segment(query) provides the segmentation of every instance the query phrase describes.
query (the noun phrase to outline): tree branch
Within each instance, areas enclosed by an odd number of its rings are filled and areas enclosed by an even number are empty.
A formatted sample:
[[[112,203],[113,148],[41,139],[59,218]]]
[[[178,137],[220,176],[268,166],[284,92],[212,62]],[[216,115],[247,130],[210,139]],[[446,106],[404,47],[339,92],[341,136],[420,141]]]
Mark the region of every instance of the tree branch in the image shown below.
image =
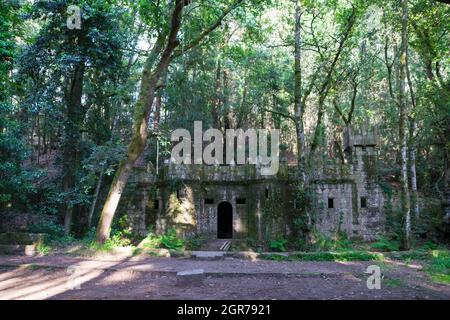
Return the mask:
[[[174,52],[171,59],[173,59],[183,55],[183,54],[197,46],[213,31],[218,27],[219,27],[226,16],[243,2],[246,0],[235,0],[235,2],[226,9],[225,9],[217,20],[210,26],[205,30],[196,38],[182,48]]]
[[[261,110],[272,113],[272,114],[276,114],[288,119],[292,120],[295,124],[296,121],[294,116],[290,114],[284,113],[283,112],[270,109],[265,108],[261,108]]]

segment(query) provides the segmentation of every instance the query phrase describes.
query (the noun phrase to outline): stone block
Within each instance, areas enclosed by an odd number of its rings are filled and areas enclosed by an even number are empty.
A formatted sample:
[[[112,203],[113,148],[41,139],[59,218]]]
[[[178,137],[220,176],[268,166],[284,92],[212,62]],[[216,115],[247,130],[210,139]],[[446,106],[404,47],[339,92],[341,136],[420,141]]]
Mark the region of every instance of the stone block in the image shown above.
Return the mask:
[[[7,233],[1,233],[0,236],[0,244],[5,245],[36,245],[42,243],[43,243],[44,240],[46,235],[44,234],[31,233],[15,232],[9,232]]]
[[[182,286],[197,286],[202,285],[205,278],[205,274],[203,269],[192,269],[194,270],[189,270],[177,272],[177,285]]]
[[[36,245],[12,245],[0,244],[0,255],[17,255],[34,256],[36,253]]]

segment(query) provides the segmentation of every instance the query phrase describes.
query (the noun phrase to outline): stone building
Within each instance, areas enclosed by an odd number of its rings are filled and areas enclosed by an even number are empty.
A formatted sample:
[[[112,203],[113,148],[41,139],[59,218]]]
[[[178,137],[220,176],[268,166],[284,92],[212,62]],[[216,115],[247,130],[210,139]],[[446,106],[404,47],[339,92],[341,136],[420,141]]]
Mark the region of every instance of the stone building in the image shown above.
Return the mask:
[[[156,175],[151,169],[136,168],[119,208],[120,213],[126,213],[130,223],[137,233],[146,234],[151,226],[158,233],[164,233],[169,227],[174,227],[183,235],[201,235],[212,238],[243,238],[268,239],[289,235],[289,226],[295,218],[295,195],[296,167],[281,163],[277,176],[263,176],[256,165],[219,166],[195,165],[164,165]],[[377,182],[377,137],[375,133],[351,132],[347,129],[344,136],[344,144],[346,163],[339,162],[323,163],[315,171],[311,178],[315,191],[313,216],[315,228],[320,232],[329,235],[338,231],[345,232],[348,236],[371,240],[384,232],[385,222],[383,193]]]

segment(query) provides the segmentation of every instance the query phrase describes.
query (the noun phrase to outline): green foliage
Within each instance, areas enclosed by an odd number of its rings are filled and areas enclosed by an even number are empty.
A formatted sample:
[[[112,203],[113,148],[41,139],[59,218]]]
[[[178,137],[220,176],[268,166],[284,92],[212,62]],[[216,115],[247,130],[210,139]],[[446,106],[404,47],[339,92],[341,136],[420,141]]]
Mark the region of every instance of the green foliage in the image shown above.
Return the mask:
[[[269,247],[271,251],[280,252],[285,252],[286,250],[286,248],[287,240],[283,238],[277,238],[279,239],[271,240],[269,243]]]
[[[450,250],[431,250],[431,260],[425,270],[435,282],[446,284],[450,284]]]
[[[280,261],[337,261],[341,262],[354,261],[383,261],[384,259],[383,255],[375,253],[364,251],[346,251],[344,252],[326,252],[304,253],[298,253],[290,255],[281,255],[271,254],[261,255],[260,258],[264,259]]]
[[[414,260],[421,262],[425,265],[424,268],[425,272],[429,275],[432,280],[438,283],[449,284],[450,282],[450,252],[447,248],[435,249],[430,249],[427,247],[431,244],[428,244],[417,250],[413,250],[405,252],[401,252],[393,258],[410,263]],[[433,247],[436,245],[432,244],[431,246]]]
[[[38,245],[36,247],[36,252],[40,255],[48,255],[51,251],[52,247],[49,245],[45,243],[38,243]]]
[[[205,241],[205,239],[201,236],[190,236],[192,237],[187,237],[185,240],[185,249],[187,250],[196,251],[194,250],[199,250]]]
[[[51,220],[45,219],[40,219],[37,223],[33,224],[29,227],[29,232],[36,233],[44,233],[48,235],[46,245],[56,244],[59,245],[66,245],[71,243],[76,239],[71,235],[66,235],[64,232],[64,228],[59,224]]]
[[[160,242],[162,247],[167,249],[180,250],[184,248],[185,242],[183,239],[179,239],[177,235],[176,229],[172,228],[170,229],[169,229],[167,233],[162,236]]]
[[[101,194],[105,193],[126,148],[133,126],[133,111],[140,88],[142,67],[151,49],[141,49],[143,39],[153,46],[159,34],[168,35],[172,1],[113,1],[94,0],[22,1],[0,1],[0,211],[15,209],[56,216],[64,206],[76,208],[75,224],[80,223],[91,205],[100,175],[104,173]],[[281,132],[281,152],[291,156],[295,153],[295,124],[292,120],[294,96],[293,48],[294,40],[294,6],[291,1],[245,1],[196,47],[188,48],[235,0],[223,0],[187,6],[179,34],[180,45],[177,49],[185,53],[172,60],[164,82],[158,85],[157,94],[161,96],[163,114],[158,125],[159,164],[170,156],[172,129],[182,127],[192,130],[193,120],[202,120],[205,128],[214,125],[223,130],[231,124],[244,128],[279,128]],[[314,127],[319,141],[316,153],[320,156],[337,157],[333,145],[341,143],[342,128],[351,120],[352,127],[379,124],[382,186],[386,194],[385,208],[389,241],[381,238],[372,248],[383,251],[396,250],[396,242],[401,241],[403,214],[396,207],[395,191],[400,170],[397,159],[398,111],[395,101],[398,86],[397,75],[400,15],[398,3],[391,1],[378,1],[372,4],[361,1],[308,1],[302,1],[302,31],[301,92],[303,96],[305,139],[309,146],[314,136]],[[436,240],[442,221],[440,199],[447,182],[444,174],[448,160],[449,114],[449,7],[445,4],[427,0],[409,1],[409,70],[411,74],[412,90],[407,96],[408,118],[415,121],[419,129],[411,134],[410,145],[417,150],[416,168],[421,196],[437,199],[438,204],[425,204],[418,221],[414,221],[414,235]],[[352,243],[341,234],[328,237],[316,234],[309,224],[316,222],[314,191],[299,183],[294,195],[297,209],[289,212],[288,221],[292,237],[288,244],[273,240],[274,250],[283,251],[290,246],[309,251],[346,250]],[[283,233],[283,197],[278,190],[271,190],[271,198],[262,209],[263,239],[277,239]],[[70,83],[80,67],[84,67],[81,102],[73,114],[69,113]],[[133,243],[137,238],[127,227],[116,226],[111,233],[111,246]],[[82,15],[82,30],[71,30],[66,27],[67,7],[71,4],[80,5]],[[180,247],[173,233],[163,238],[153,237],[154,246]],[[156,162],[156,139],[150,139],[145,158]],[[45,162],[37,163],[36,154],[42,154],[45,139]],[[198,238],[186,241],[186,247],[198,247]],[[343,38],[350,21],[356,21],[347,38]],[[309,167],[311,181],[320,171]],[[50,234],[59,234],[61,230],[49,226]],[[156,116],[155,107],[149,119],[151,125]],[[392,82],[394,95],[390,96],[388,82]],[[314,123],[317,116],[322,115],[322,122]],[[334,55],[342,48],[340,56]]]
[[[161,248],[177,250],[181,250],[185,248],[186,242],[185,240],[178,238],[177,234],[176,229],[172,228],[167,231],[167,233],[160,236],[156,235],[151,231],[146,238],[142,242],[142,247],[152,249]],[[196,241],[190,240],[190,245],[194,244],[194,246]]]
[[[371,244],[372,248],[378,251],[385,252],[398,251],[400,247],[400,243],[397,241],[393,240],[389,240],[385,237],[381,237],[378,241]]]
[[[352,242],[344,232],[339,232],[331,237],[323,234],[319,232],[315,229],[311,233],[311,241],[307,243],[302,239],[298,240],[297,249],[303,251],[334,251],[347,250],[352,247]]]

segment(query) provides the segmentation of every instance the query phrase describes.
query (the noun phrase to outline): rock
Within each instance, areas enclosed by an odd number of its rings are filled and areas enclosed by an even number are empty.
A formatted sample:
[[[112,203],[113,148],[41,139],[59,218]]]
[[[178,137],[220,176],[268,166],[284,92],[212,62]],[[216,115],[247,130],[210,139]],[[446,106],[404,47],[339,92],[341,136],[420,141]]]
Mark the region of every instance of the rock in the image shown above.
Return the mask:
[[[183,286],[202,285],[205,278],[204,270],[202,269],[192,269],[194,270],[189,270],[177,272],[177,285]]]

